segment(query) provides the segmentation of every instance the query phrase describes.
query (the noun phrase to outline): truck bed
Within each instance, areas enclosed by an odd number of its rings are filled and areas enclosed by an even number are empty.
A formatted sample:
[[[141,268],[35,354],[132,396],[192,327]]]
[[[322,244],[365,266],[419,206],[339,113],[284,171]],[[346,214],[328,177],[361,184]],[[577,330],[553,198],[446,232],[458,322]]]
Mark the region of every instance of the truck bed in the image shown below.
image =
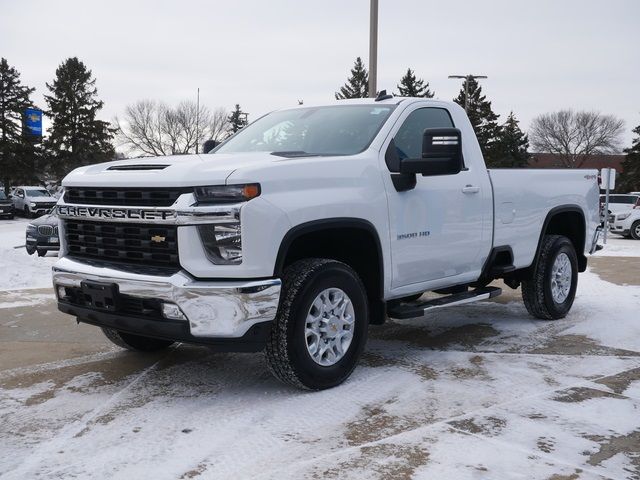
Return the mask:
[[[585,251],[589,248],[589,239],[593,238],[595,227],[599,222],[599,212],[593,206],[599,204],[599,190],[596,170],[576,169],[490,169],[489,173],[494,195],[494,232],[493,247],[510,246],[513,253],[514,266],[519,269],[529,266],[533,261],[544,222],[549,212],[556,209],[577,207],[584,212],[586,222]]]

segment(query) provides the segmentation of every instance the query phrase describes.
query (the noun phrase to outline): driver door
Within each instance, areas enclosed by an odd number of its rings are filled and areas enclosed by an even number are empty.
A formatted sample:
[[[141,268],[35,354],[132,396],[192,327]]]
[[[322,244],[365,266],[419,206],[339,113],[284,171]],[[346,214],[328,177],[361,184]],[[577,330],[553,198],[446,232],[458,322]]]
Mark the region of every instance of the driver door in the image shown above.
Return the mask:
[[[439,280],[447,279],[439,283],[447,284],[453,281],[451,277],[459,276],[461,280],[477,267],[478,259],[482,246],[483,220],[483,202],[478,200],[485,194],[473,176],[479,173],[465,168],[457,174],[430,176],[417,175],[415,188],[405,191],[397,191],[391,181],[386,180],[390,228],[390,241],[392,257],[392,289],[413,284],[429,282],[437,286]],[[418,107],[403,114],[393,138],[392,149],[394,144],[399,158],[421,158],[424,130],[430,128],[448,128],[455,127],[451,116],[446,108]]]

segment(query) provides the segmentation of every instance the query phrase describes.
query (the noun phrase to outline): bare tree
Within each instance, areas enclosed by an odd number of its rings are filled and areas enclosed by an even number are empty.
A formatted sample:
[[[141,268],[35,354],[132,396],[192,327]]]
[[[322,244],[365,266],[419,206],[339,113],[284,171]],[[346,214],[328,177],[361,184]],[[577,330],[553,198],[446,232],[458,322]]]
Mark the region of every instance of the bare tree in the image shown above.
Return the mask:
[[[605,115],[595,112],[563,110],[556,112],[544,114],[535,118],[532,123],[529,136],[534,151],[538,152],[553,153],[559,155],[565,167],[578,168],[582,166],[588,155],[616,153],[620,152],[621,146],[621,138],[625,122],[611,115]]]
[[[208,140],[214,140],[217,142],[224,140],[229,134],[229,114],[226,109],[220,107],[214,110],[211,116],[211,122],[209,128]]]
[[[221,140],[227,128],[227,112],[221,108],[216,109],[213,114],[205,107],[200,107],[199,112],[196,103],[189,101],[183,101],[173,108],[163,103],[150,100],[142,100],[126,107],[123,122],[116,117],[115,121],[119,145],[126,148],[130,154],[145,156],[157,156],[194,153],[197,146],[207,139]]]

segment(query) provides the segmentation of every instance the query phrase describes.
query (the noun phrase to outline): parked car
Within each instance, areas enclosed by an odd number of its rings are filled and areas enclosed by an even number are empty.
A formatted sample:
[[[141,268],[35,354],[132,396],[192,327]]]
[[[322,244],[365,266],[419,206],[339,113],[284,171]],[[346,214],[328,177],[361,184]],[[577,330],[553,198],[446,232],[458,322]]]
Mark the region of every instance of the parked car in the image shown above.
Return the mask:
[[[43,215],[49,213],[56,204],[56,200],[44,187],[34,186],[18,186],[13,189],[11,197],[16,212],[21,212],[27,217],[33,217]]]
[[[386,318],[413,319],[444,307],[492,298],[502,291],[489,283],[498,278],[514,289],[521,286],[524,305],[533,317],[548,320],[564,318],[573,305],[580,272],[587,270],[587,256],[600,248],[597,170],[487,169],[472,126],[464,110],[457,103],[421,98],[400,98],[384,94],[375,99],[346,100],[319,106],[301,106],[266,114],[206,154],[117,161],[80,167],[64,178],[65,193],[58,205],[63,253],[52,269],[59,310],[100,328],[114,344],[133,350],[149,351],[167,348],[177,341],[205,344],[227,351],[266,351],[267,366],[278,379],[300,388],[325,390],[348,379],[365,347],[369,325],[385,323]],[[416,299],[424,291],[436,291],[446,296],[424,300]]]
[[[632,238],[636,240],[640,240],[640,209],[635,208],[628,211],[621,212],[610,215],[609,224],[610,222],[610,231],[613,233],[619,234],[623,236]]]
[[[45,256],[48,251],[58,251],[60,247],[58,228],[58,217],[52,214],[46,214],[34,220],[27,225],[26,234],[26,250],[31,255],[37,252],[38,256]]]
[[[6,196],[4,191],[0,189],[0,217],[12,219],[14,218],[14,209],[12,201]]]
[[[608,213],[616,213],[632,209],[636,206],[640,206],[640,195],[624,194],[609,194],[609,209]],[[603,209],[604,208],[606,197],[605,195],[600,195],[600,203]]]

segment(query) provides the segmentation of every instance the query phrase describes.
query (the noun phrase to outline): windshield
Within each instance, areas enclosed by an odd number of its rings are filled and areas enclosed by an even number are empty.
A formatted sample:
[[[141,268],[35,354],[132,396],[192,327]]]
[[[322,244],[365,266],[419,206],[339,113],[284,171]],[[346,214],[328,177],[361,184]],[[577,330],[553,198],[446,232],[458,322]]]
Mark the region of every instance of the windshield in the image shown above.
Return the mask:
[[[27,197],[50,197],[50,195],[48,191],[44,189],[30,189],[26,190]]]
[[[395,106],[361,105],[338,105],[332,106],[303,108],[272,112],[246,127],[211,153],[264,152],[271,152],[276,155],[287,156],[332,155],[349,155],[361,152],[367,148],[374,138]]]

